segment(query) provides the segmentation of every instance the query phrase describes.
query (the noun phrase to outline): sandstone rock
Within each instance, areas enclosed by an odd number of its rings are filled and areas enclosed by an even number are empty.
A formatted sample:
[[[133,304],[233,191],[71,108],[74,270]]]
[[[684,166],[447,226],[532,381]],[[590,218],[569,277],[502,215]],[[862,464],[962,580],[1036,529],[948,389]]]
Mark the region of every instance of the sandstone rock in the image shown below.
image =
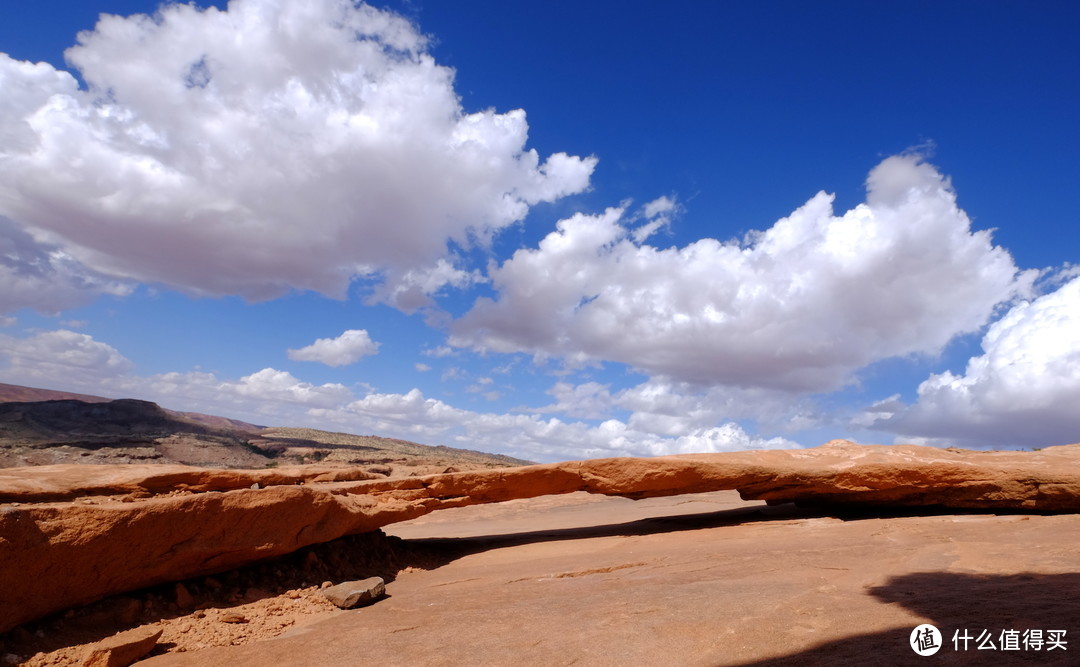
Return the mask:
[[[195,601],[194,599],[186,587],[181,583],[177,583],[175,587],[175,594],[176,604],[182,609],[189,609],[195,607]]]
[[[58,466],[0,471],[0,499],[38,500],[0,507],[0,577],[6,584],[0,603],[0,632],[46,614],[136,588],[220,572],[253,561],[291,552],[308,545],[368,531],[440,509],[581,491],[636,499],[737,488],[745,499],[857,506],[935,506],[949,508],[1001,508],[1047,512],[1080,512],[1080,445],[1051,447],[1035,452],[979,452],[911,446],[863,446],[836,440],[816,449],[701,454],[641,459],[602,459],[397,479],[315,482],[311,471],[234,471],[165,466]],[[157,496],[126,503],[104,497],[97,503],[41,502],[42,498],[73,498],[81,493],[127,492],[140,489],[163,493],[171,489],[190,493]],[[267,488],[248,489],[255,480]],[[308,480],[303,486],[287,481]],[[357,468],[357,476],[371,476]]]
[[[132,501],[158,494],[179,491],[205,492],[240,489],[263,488],[274,485],[290,485],[310,481],[355,481],[378,478],[364,469],[314,465],[302,466],[284,466],[272,469],[254,470],[237,470],[202,468],[170,464],[88,465],[61,464],[31,467],[0,468],[0,502],[45,502],[66,500],[88,495],[131,494]]]
[[[321,593],[336,606],[342,609],[348,609],[372,603],[385,594],[385,581],[380,577],[372,577],[364,580],[346,582],[323,589]]]
[[[110,637],[90,647],[82,663],[83,667],[126,667],[144,656],[152,650],[163,631],[160,627],[147,626],[133,629]]]

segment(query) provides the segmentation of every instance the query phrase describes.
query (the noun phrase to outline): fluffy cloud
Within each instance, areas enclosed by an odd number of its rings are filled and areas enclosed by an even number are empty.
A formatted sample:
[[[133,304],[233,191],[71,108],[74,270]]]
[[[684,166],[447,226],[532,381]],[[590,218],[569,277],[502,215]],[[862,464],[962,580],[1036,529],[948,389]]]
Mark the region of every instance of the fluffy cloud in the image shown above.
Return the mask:
[[[350,400],[354,397],[348,387],[335,383],[316,385],[302,381],[289,373],[271,368],[266,368],[236,380],[220,379],[214,373],[198,372],[174,372],[142,377],[131,375],[99,383],[113,395],[129,395],[156,401],[168,407],[252,419],[274,425],[294,425],[293,420],[302,418],[307,409],[334,407]]]
[[[727,420],[748,418],[767,430],[789,432],[820,426],[824,419],[809,399],[793,397],[785,392],[756,388],[744,389],[718,386],[703,389],[690,384],[652,379],[613,393],[609,385],[591,382],[576,385],[566,382],[557,382],[547,393],[556,399],[555,403],[528,411],[540,414],[555,413],[577,418],[599,420],[621,411],[629,412],[626,424],[631,430],[667,437],[678,437],[684,434],[706,431]]]
[[[57,381],[67,383],[66,389],[81,389],[94,385],[101,380],[121,377],[132,370],[133,364],[114,348],[87,335],[65,330],[56,330],[37,334],[28,338],[19,339],[8,336],[0,336],[0,355],[6,357],[7,364],[1,371],[6,382],[36,386],[54,386]]]
[[[293,360],[319,362],[334,367],[338,367],[353,364],[365,356],[376,354],[380,344],[373,341],[366,330],[347,330],[335,339],[319,339],[310,345],[299,349],[288,349],[288,357]]]
[[[534,249],[523,249],[490,273],[497,299],[479,298],[471,311],[453,323],[451,344],[482,350],[560,356],[572,364],[604,360],[627,363],[652,375],[690,383],[812,392],[834,390],[850,380],[853,372],[874,361],[898,355],[937,352],[956,335],[977,330],[988,321],[996,305],[1029,291],[1035,272],[1019,273],[1008,252],[991,244],[989,231],[972,231],[947,179],[915,155],[884,159],[869,175],[867,201],[840,216],[833,214],[833,196],[820,192],[793,214],[737,243],[703,239],[682,248],[659,249],[634,240],[642,236],[625,224],[626,210],[616,207],[596,216],[579,214],[565,220]]]
[[[368,300],[368,304],[385,303],[410,314],[420,309],[435,306],[435,300],[431,297],[447,285],[457,288],[461,288],[486,281],[478,271],[468,272],[457,268],[449,261],[440,258],[432,267],[410,270],[403,273],[392,273],[386,282],[376,288]]]
[[[122,282],[110,279],[86,268],[56,245],[40,243],[10,219],[0,216],[0,312],[12,312],[28,306],[48,315],[56,314],[65,309],[86,303],[103,293],[125,295],[130,292],[130,287]]]
[[[558,460],[618,456],[645,456],[774,448],[798,448],[798,443],[782,438],[763,439],[751,436],[735,423],[695,429],[676,437],[666,437],[633,428],[616,419],[609,419],[595,426],[582,422],[568,422],[555,418],[544,419],[536,415],[480,413],[456,408],[436,399],[426,398],[417,388],[405,394],[371,394],[335,410],[311,410],[310,415],[320,419],[384,434],[397,434],[402,437],[462,447],[507,453],[534,460]]]
[[[22,340],[0,335],[0,360],[6,357],[7,367],[0,365],[0,381],[28,384],[108,396],[125,396],[153,400],[169,408],[219,414],[272,425],[307,426],[411,439],[430,444],[439,444],[511,454],[536,461],[609,456],[642,456],[768,448],[795,448],[799,444],[782,438],[765,439],[752,436],[734,422],[691,426],[677,435],[658,434],[612,418],[596,425],[529,414],[482,413],[458,408],[426,396],[417,388],[403,394],[369,392],[358,398],[352,389],[336,383],[313,385],[279,369],[267,368],[235,380],[223,379],[210,372],[173,372],[142,377],[132,372],[134,366],[115,349],[84,334],[61,330],[43,333]],[[488,378],[480,379],[482,385],[492,385]]]
[[[947,372],[932,375],[918,387],[918,403],[907,407],[896,396],[870,407],[857,423],[868,427],[903,434],[902,440],[916,438],[938,444],[948,443],[969,446],[1040,446],[1070,443],[1080,440],[1080,322],[1080,278],[1073,278],[1058,290],[1017,306],[990,327],[982,341],[983,354],[969,360],[963,376]]]
[[[531,205],[585,190],[596,161],[557,153],[545,159],[525,147],[528,129],[524,111],[465,113],[453,88],[453,71],[434,62],[424,36],[403,17],[348,0],[232,0],[227,11],[166,3],[155,16],[102,16],[94,31],[82,32],[66,56],[89,86],[84,91],[68,72],[0,56],[0,213],[23,226],[37,243],[49,243],[88,271],[140,281],[156,281],[197,292],[268,298],[296,288],[342,297],[355,276],[382,273],[389,283],[382,297],[410,309],[425,303],[424,293],[468,279],[446,263],[448,240],[463,245],[487,239],[503,227],[523,218]]]

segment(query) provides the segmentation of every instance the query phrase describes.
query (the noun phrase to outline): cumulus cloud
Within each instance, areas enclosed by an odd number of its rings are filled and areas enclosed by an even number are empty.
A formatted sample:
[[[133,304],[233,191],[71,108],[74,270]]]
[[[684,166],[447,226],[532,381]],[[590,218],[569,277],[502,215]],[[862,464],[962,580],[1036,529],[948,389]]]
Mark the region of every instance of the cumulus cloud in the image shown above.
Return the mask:
[[[18,223],[39,244],[46,244],[88,271],[140,281],[155,281],[196,292],[270,298],[294,288],[343,297],[355,276],[383,274],[391,285],[378,297],[410,309],[426,303],[424,294],[469,278],[447,262],[449,241],[465,246],[486,240],[507,225],[524,218],[531,205],[585,190],[597,160],[557,153],[544,159],[525,147],[528,129],[524,110],[465,112],[453,87],[454,71],[436,63],[427,50],[427,38],[403,17],[348,0],[233,0],[226,11],[187,4],[166,4],[153,16],[103,16],[93,31],[82,32],[66,56],[89,86],[82,90],[69,72],[0,56],[0,214]]]
[[[810,399],[793,397],[786,392],[756,388],[745,389],[720,386],[703,389],[687,383],[651,379],[636,385],[612,392],[610,385],[593,382],[578,384],[558,382],[546,392],[556,399],[554,403],[527,411],[539,414],[559,414],[582,419],[601,420],[619,411],[629,412],[626,423],[633,430],[661,436],[674,436],[706,430],[731,419],[749,419],[768,431],[793,432],[822,425],[824,420]]]
[[[132,288],[123,282],[111,279],[87,268],[73,258],[58,245],[37,242],[31,235],[10,219],[0,216],[0,312],[11,312],[24,308],[32,308],[46,315],[53,315],[69,308],[87,303],[102,294],[127,295]],[[0,142],[0,155],[4,148]]]
[[[368,304],[385,303],[409,314],[423,308],[428,308],[436,305],[432,295],[437,295],[444,286],[451,286],[457,288],[464,288],[470,285],[485,282],[485,278],[477,271],[467,271],[456,268],[449,260],[439,259],[433,266],[422,269],[415,269],[404,272],[391,272],[384,283],[376,288],[368,300]]]
[[[354,399],[352,391],[341,384],[332,383],[317,385],[305,382],[284,371],[266,368],[235,380],[221,379],[209,372],[174,372],[145,376],[134,373],[135,365],[113,347],[88,335],[67,330],[41,332],[23,339],[0,334],[0,381],[101,395],[134,397],[162,402],[167,407],[202,411],[219,414],[237,410],[246,415],[281,416],[293,415],[310,408],[329,408],[346,404]]]
[[[509,454],[538,461],[607,456],[643,456],[769,448],[796,448],[798,443],[782,438],[760,438],[749,434],[734,422],[688,427],[685,432],[672,436],[651,432],[616,419],[607,419],[598,424],[527,414],[477,412],[458,408],[414,389],[405,393],[379,393],[360,387],[366,393],[358,398],[349,387],[336,383],[316,385],[270,367],[236,379],[221,378],[209,371],[175,372],[144,376],[133,373],[133,364],[112,347],[83,334],[62,330],[43,333],[24,339],[0,336],[0,381],[114,396],[133,397],[156,401],[172,409],[192,410],[252,420],[260,423],[346,430]],[[492,386],[491,378],[481,378],[480,385]]]
[[[489,275],[498,297],[478,299],[471,310],[452,324],[451,344],[483,351],[523,352],[564,358],[571,365],[605,360],[627,363],[653,376],[689,383],[810,392],[832,391],[850,381],[855,370],[884,358],[915,353],[936,353],[955,335],[978,330],[988,321],[998,304],[1029,292],[1036,272],[1019,273],[1009,253],[992,245],[989,231],[973,231],[947,179],[915,154],[887,158],[870,172],[866,202],[838,216],[832,211],[833,196],[820,192],[789,216],[737,243],[705,238],[682,248],[661,249],[635,241],[623,208],[612,208],[599,215],[579,214],[565,220],[534,249],[521,249]]]
[[[799,448],[798,443],[782,438],[759,438],[749,435],[737,424],[731,422],[716,426],[696,429],[676,437],[666,437],[638,430],[617,419],[608,419],[596,426],[583,422],[568,422],[555,418],[544,419],[536,415],[482,413],[459,409],[439,400],[425,397],[419,389],[403,394],[371,394],[335,410],[311,410],[311,415],[335,423],[366,426],[374,432],[398,434],[402,437],[463,447],[508,453],[535,460],[558,460],[618,456],[649,456],[685,453],[731,451],[750,449]]]
[[[861,426],[903,434],[901,439],[917,438],[935,444],[957,444],[965,446],[1041,446],[1071,443],[1080,440],[1080,321],[1080,278],[1073,278],[1055,291],[1017,305],[989,328],[982,341],[983,354],[970,359],[962,376],[949,371],[932,375],[918,387],[918,401],[910,407],[893,396],[868,408],[858,421]]]
[[[123,376],[131,371],[134,365],[114,348],[87,335],[66,330],[58,330],[41,333],[22,339],[4,335],[0,336],[0,355],[6,358],[6,367],[1,367],[0,372],[7,383],[24,384],[33,386],[52,385],[58,381],[66,384],[62,389],[95,387],[99,381]]]
[[[319,362],[334,367],[349,365],[355,363],[365,356],[376,354],[380,345],[372,340],[366,330],[347,330],[337,337],[332,339],[328,338],[319,339],[307,346],[299,349],[290,349],[287,353],[289,358],[296,361],[304,361]]]

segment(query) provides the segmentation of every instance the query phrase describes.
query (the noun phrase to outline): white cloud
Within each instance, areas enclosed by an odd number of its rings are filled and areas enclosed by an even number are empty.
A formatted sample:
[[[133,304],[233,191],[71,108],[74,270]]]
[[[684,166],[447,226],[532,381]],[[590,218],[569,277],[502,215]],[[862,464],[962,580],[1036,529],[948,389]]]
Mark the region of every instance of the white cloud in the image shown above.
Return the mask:
[[[230,390],[242,396],[260,401],[272,400],[309,406],[324,406],[333,405],[351,396],[351,392],[344,386],[336,383],[331,383],[317,386],[299,380],[287,372],[267,368],[242,378],[237,382],[224,384]]]
[[[750,419],[768,431],[793,432],[822,425],[823,418],[809,399],[793,397],[785,392],[753,388],[710,387],[703,389],[689,384],[652,379],[612,393],[610,385],[591,382],[575,385],[568,382],[557,382],[547,393],[556,399],[555,403],[526,411],[541,414],[562,414],[570,417],[595,420],[605,419],[616,411],[630,412],[626,422],[628,427],[636,431],[668,437],[703,431],[733,419]]]
[[[444,370],[440,377],[442,381],[464,379],[468,375],[462,368],[454,366],[456,367],[451,367]]]
[[[861,426],[903,434],[901,439],[919,438],[934,444],[957,444],[965,446],[1040,446],[1072,443],[1080,440],[1080,310],[1080,278],[1074,278],[1053,292],[1017,305],[989,328],[982,341],[983,354],[969,360],[963,376],[947,372],[932,375],[918,387],[918,403],[907,407],[895,396],[869,407],[858,422]]]
[[[289,358],[295,361],[304,361],[319,362],[334,367],[349,365],[355,363],[365,356],[376,354],[380,344],[372,341],[366,330],[347,330],[335,339],[328,338],[318,339],[313,343],[300,349],[290,349],[287,353]]]
[[[678,209],[678,205],[675,199],[663,196],[648,203],[643,207],[642,212],[647,222],[631,231],[630,235],[635,244],[641,244],[661,228],[669,226],[671,217]]]
[[[46,315],[54,315],[68,308],[84,304],[103,294],[126,295],[132,289],[122,282],[108,278],[83,266],[55,244],[40,243],[10,219],[0,215],[0,312],[12,312],[22,308],[33,308]],[[3,144],[0,142],[0,163],[3,159]],[[0,77],[0,89],[4,81]]]
[[[568,382],[558,382],[546,392],[557,400],[554,404],[529,410],[536,413],[559,413],[576,418],[597,420],[606,418],[615,406],[617,402],[610,392],[610,385],[605,385],[595,382],[588,382],[576,385]]]
[[[697,429],[676,437],[666,437],[634,429],[619,420],[609,419],[595,426],[582,422],[566,422],[556,418],[544,419],[536,415],[479,413],[456,408],[436,399],[426,398],[417,388],[405,394],[372,394],[336,410],[311,410],[311,417],[378,433],[487,451],[496,451],[536,460],[553,460],[621,456],[644,456],[773,448],[799,448],[798,443],[782,438],[763,439],[751,436],[735,423]]]
[[[672,214],[676,209],[677,205],[675,199],[667,196],[662,196],[646,204],[643,209],[644,214],[647,219],[652,219],[662,215]]]
[[[421,269],[408,270],[403,274],[391,273],[385,283],[377,288],[368,300],[369,305],[375,303],[386,303],[410,314],[420,309],[433,306],[435,302],[432,297],[447,285],[457,288],[461,288],[486,281],[478,271],[469,272],[456,268],[447,260],[439,259],[434,266]]]
[[[440,358],[453,355],[454,354],[454,350],[448,346],[443,345],[432,349],[426,349],[422,350],[422,354],[429,357],[436,358]]]
[[[40,333],[23,339],[0,335],[0,355],[6,356],[6,367],[0,367],[0,374],[7,383],[39,386],[43,383],[63,389],[96,387],[99,381],[123,376],[133,370],[133,364],[113,347],[95,340],[90,336],[65,329]]]
[[[300,380],[288,372],[267,368],[235,380],[219,378],[215,373],[198,371],[139,376],[132,373],[132,364],[115,349],[84,334],[60,330],[20,339],[0,335],[0,354],[7,357],[7,368],[0,368],[0,381],[156,401],[165,407],[234,417],[271,425],[306,426],[412,439],[427,444],[440,444],[510,454],[538,461],[608,456],[646,456],[697,452],[765,448],[795,448],[799,444],[782,438],[759,438],[748,434],[734,422],[690,427],[674,437],[643,430],[613,418],[594,425],[529,414],[483,413],[456,408],[440,400],[425,397],[418,388],[403,394],[368,393],[358,399],[350,388],[336,383],[316,385]],[[481,395],[492,401],[499,397],[489,391]]]
[[[87,335],[66,330],[57,330],[37,334],[23,339],[0,335],[0,381],[17,384],[111,396],[133,397],[161,402],[165,407],[202,411],[231,417],[236,410],[245,415],[280,416],[282,423],[310,408],[327,408],[346,404],[354,398],[351,390],[340,384],[315,385],[300,380],[286,372],[267,368],[235,380],[223,380],[208,372],[173,372],[148,376],[134,375],[134,364],[114,348]]]
[[[564,221],[534,249],[523,249],[490,273],[497,299],[479,298],[470,312],[453,323],[450,343],[483,351],[523,352],[560,357],[571,365],[603,360],[627,363],[656,377],[700,384],[815,392],[834,390],[850,381],[854,371],[882,358],[915,353],[936,353],[956,335],[977,330],[988,321],[996,305],[1029,291],[1036,272],[1019,273],[1008,252],[991,244],[989,231],[973,232],[947,180],[916,155],[888,157],[869,174],[867,202],[837,217],[832,210],[833,197],[822,192],[765,231],[751,233],[743,243],[702,239],[683,248],[660,249],[634,242],[624,222],[624,209],[612,208],[600,215],[576,215]]]
[[[166,3],[154,17],[103,15],[93,31],[82,32],[66,56],[90,87],[80,91],[75,78],[46,64],[21,62],[0,53],[0,213],[21,225],[39,243],[62,252],[66,262],[96,274],[163,283],[196,292],[270,298],[296,288],[342,297],[355,276],[383,272],[391,282],[382,298],[410,309],[425,303],[425,293],[468,279],[446,262],[448,240],[463,245],[486,240],[502,228],[524,218],[531,205],[585,190],[597,160],[556,153],[545,160],[525,146],[528,128],[523,110],[465,112],[453,87],[454,71],[433,61],[424,36],[403,17],[347,0],[232,0],[227,11]],[[0,280],[14,281],[21,273],[0,267]],[[51,298],[63,306],[65,293]]]
[[[431,366],[420,362],[414,363],[414,368],[419,372],[427,372],[431,370]]]

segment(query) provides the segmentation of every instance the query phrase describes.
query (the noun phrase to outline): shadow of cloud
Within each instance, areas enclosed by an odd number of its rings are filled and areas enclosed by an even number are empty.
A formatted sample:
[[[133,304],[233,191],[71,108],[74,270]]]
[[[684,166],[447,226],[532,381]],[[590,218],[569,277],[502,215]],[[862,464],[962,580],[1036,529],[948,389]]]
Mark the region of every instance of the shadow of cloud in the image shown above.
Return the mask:
[[[801,665],[1029,665],[1053,666],[1080,665],[1080,573],[988,575],[939,572],[922,572],[893,577],[884,585],[869,589],[867,593],[887,604],[897,604],[923,617],[941,631],[943,645],[935,655],[923,657],[915,653],[908,642],[914,626],[855,636],[823,644],[796,654],[744,664],[740,667],[773,667]],[[1020,642],[1018,650],[1002,650],[1000,636],[1002,630],[1043,630],[1043,650],[1027,649]],[[1047,630],[1065,630],[1065,649],[1046,650]],[[996,648],[979,650],[977,639],[985,629]],[[971,636],[964,651],[964,635]]]

